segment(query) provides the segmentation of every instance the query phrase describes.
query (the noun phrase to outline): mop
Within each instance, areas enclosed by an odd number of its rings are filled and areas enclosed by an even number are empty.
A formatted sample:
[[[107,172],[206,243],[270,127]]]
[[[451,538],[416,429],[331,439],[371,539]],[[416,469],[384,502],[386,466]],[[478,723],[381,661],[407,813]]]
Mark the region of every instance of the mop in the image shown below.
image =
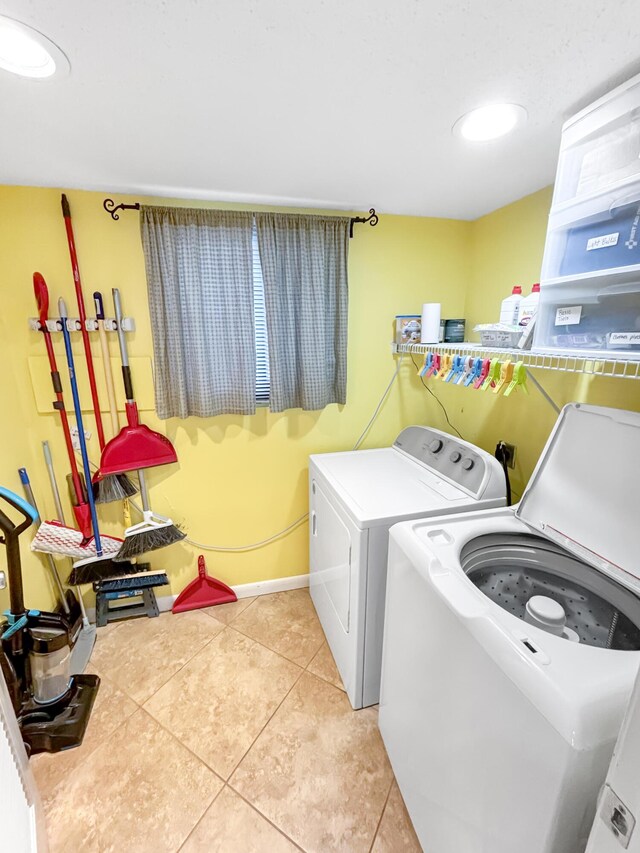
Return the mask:
[[[67,414],[65,407],[61,382],[50,332],[47,325],[49,301],[47,285],[42,275],[37,272],[33,274],[33,285],[39,316],[40,327],[45,342],[53,388],[56,399],[52,406],[59,414],[71,470],[71,477],[74,496],[73,509],[76,523],[87,541],[92,535],[89,506],[84,498],[84,492],[75,457]]]
[[[88,496],[95,546],[95,556],[86,557],[75,563],[70,578],[70,584],[84,584],[122,573],[128,569],[115,563],[104,551],[99,530],[96,509],[92,491],[88,489]],[[84,472],[86,481],[91,482],[91,474],[83,423],[81,406],[75,372],[73,355],[70,335],[66,321],[68,317],[66,305],[63,299],[58,299],[59,311],[62,322],[63,335],[75,413]]]
[[[150,551],[162,548],[184,539],[187,535],[173,524],[172,519],[156,514],[151,510],[145,476],[143,470],[137,470],[143,507],[143,521],[126,529],[122,546],[114,560],[120,561],[132,558]],[[135,403],[125,335],[122,329],[122,312],[119,289],[112,289],[115,311],[127,408],[138,410]]]
[[[61,199],[71,263],[80,322],[80,327],[85,355],[99,443],[101,451],[105,448],[105,438],[101,415],[100,402],[98,394],[89,335],[86,326],[86,313],[75,244],[69,204],[66,195],[62,194]],[[108,477],[100,473],[93,478],[93,486],[95,500],[99,503],[106,503],[121,500],[136,494],[136,489],[132,482],[123,473]],[[92,482],[90,478],[87,483]]]

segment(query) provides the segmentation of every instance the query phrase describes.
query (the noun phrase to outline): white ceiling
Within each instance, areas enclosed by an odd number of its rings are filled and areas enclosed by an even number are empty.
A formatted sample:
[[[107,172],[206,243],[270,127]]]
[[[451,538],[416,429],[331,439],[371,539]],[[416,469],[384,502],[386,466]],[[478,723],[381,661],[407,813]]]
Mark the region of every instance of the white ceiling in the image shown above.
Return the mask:
[[[55,186],[180,197],[358,209],[374,206],[382,212],[472,219],[553,181],[561,124],[572,113],[640,69],[640,5],[637,0],[307,0],[11,0],[0,0],[0,12],[38,28],[61,47],[71,62],[71,75],[44,82],[21,79],[0,70],[0,183]],[[499,100],[525,105],[530,119],[524,128],[498,142],[472,145],[452,136],[451,128],[458,116],[481,104]]]

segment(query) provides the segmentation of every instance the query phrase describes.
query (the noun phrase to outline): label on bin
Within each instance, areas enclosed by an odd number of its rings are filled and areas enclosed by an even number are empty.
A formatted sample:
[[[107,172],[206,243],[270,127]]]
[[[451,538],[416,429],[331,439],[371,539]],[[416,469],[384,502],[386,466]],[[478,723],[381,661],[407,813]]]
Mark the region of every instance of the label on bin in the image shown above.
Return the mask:
[[[586,249],[587,251],[614,246],[617,245],[619,237],[619,232],[595,237],[588,239]]]
[[[625,332],[611,333],[609,336],[609,345],[629,345],[640,346],[640,331],[636,331],[632,332]]]
[[[577,324],[580,322],[582,306],[572,306],[574,307],[558,308],[556,312],[555,326]]]

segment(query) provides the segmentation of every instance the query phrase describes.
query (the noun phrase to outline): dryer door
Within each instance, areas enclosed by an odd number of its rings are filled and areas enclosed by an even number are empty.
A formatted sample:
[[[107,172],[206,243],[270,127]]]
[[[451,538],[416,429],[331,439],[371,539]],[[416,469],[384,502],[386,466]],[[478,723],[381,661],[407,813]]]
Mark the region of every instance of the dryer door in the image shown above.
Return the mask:
[[[344,633],[349,633],[351,574],[350,570],[352,539],[348,525],[336,510],[335,506],[315,478],[311,483],[310,522],[310,586],[313,593],[315,587],[322,587],[324,593],[331,603]]]
[[[310,483],[310,594],[349,698],[354,708],[362,707],[362,692],[364,660],[364,630],[368,531],[359,529],[345,511],[333,499],[332,490],[313,476]]]

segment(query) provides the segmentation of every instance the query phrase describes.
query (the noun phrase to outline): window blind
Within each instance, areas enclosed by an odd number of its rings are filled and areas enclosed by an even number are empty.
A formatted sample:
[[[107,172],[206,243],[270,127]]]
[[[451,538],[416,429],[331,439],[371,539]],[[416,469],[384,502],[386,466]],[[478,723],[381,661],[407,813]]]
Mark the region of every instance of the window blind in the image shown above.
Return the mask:
[[[256,373],[256,402],[265,405],[269,403],[270,391],[269,357],[264,286],[259,250],[256,224],[254,219],[252,234],[253,266],[254,323],[255,327]]]

